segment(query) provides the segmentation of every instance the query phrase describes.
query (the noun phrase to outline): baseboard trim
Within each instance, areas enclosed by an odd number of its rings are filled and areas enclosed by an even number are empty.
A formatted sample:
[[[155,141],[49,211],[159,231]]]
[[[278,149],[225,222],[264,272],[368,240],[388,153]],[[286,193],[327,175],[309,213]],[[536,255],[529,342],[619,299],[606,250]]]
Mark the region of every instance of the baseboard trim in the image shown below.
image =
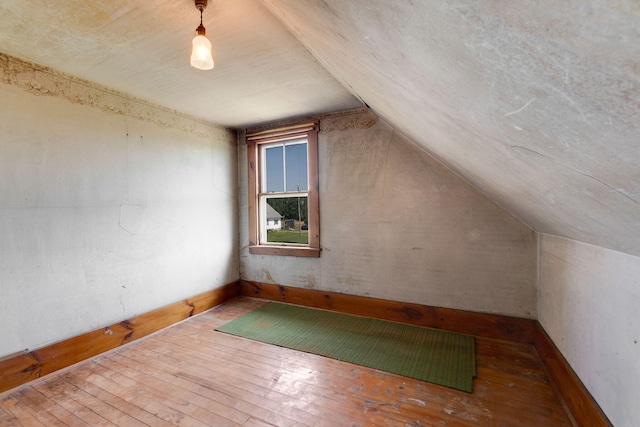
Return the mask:
[[[381,319],[401,322],[477,336],[534,345],[549,373],[550,380],[579,427],[614,427],[539,323],[535,320],[415,304],[330,292],[240,280],[241,295],[331,310]]]
[[[337,311],[352,314],[434,328],[483,337],[499,339],[523,343],[533,343],[534,320],[498,315],[394,301],[311,289],[291,287],[241,280],[240,283],[242,295]]]
[[[0,359],[0,393],[107,351],[128,343],[162,329],[215,306],[240,295],[240,283],[236,281],[220,287],[134,317],[112,325],[70,338],[36,350],[23,352]]]
[[[537,321],[534,333],[534,344],[549,374],[550,379],[555,386],[569,411],[579,426],[598,427],[614,427],[612,424],[559,350],[541,325]]]
[[[290,287],[243,280],[239,280],[221,287],[151,311],[109,326],[74,337],[39,349],[0,358],[0,393],[110,350],[162,329],[238,296],[242,295],[324,309],[452,331],[487,338],[498,339],[534,345],[542,360],[556,389],[579,426],[600,427],[612,427],[611,423],[540,324],[535,320],[387,300],[301,288]]]

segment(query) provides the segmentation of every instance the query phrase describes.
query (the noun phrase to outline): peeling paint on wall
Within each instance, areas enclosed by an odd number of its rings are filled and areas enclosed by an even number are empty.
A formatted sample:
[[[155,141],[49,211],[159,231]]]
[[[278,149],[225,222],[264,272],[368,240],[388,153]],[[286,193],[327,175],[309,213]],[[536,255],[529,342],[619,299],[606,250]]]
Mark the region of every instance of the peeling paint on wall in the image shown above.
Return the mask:
[[[340,114],[333,114],[322,117],[321,124],[321,132],[344,131],[350,129],[366,129],[371,127],[377,123],[378,117],[369,110],[365,109],[360,112],[347,112]]]
[[[98,108],[107,113],[125,115],[166,128],[173,128],[202,137],[212,138],[218,136],[222,128],[135,97],[114,90],[89,81],[80,79],[12,56],[0,53],[0,81],[6,84],[18,87],[34,95],[59,97],[73,103]]]

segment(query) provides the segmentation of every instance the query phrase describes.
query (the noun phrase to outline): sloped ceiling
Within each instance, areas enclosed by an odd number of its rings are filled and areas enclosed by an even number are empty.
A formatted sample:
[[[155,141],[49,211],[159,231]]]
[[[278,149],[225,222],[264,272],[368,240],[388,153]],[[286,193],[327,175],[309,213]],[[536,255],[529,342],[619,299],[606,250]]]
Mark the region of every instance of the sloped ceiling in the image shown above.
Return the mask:
[[[189,45],[200,17],[191,0],[127,1],[25,0],[0,2],[0,51],[89,80],[226,127],[241,128],[282,119],[361,107],[364,100],[374,112],[536,230],[640,256],[640,3],[634,0],[551,0],[546,2],[472,1],[309,0],[212,0],[203,17],[208,36],[213,40],[216,68],[211,72],[196,71],[188,66]]]
[[[369,0],[263,0],[270,10],[285,24],[332,75],[370,106],[372,110],[537,231],[561,236],[640,256],[640,5],[637,1],[591,0],[532,2],[489,1],[458,1],[436,2]]]

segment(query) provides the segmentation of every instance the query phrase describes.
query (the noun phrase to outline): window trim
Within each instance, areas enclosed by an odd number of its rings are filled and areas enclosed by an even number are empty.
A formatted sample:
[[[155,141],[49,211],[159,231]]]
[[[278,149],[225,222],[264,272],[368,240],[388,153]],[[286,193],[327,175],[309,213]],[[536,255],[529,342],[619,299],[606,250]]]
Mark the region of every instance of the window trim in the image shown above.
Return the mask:
[[[306,122],[294,125],[255,132],[245,134],[245,141],[247,145],[248,173],[249,251],[252,254],[309,257],[320,257],[319,212],[318,144],[318,124],[314,122]],[[307,140],[308,184],[308,245],[304,246],[295,245],[260,244],[259,192],[261,187],[260,148],[262,144],[298,139],[305,136]]]

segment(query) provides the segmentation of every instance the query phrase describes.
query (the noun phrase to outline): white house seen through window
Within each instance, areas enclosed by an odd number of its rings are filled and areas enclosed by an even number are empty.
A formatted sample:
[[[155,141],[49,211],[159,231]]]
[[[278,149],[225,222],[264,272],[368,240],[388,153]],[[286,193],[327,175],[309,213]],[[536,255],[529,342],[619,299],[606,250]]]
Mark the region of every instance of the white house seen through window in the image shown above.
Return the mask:
[[[308,194],[307,137],[290,141],[262,144],[260,148],[261,171],[260,212],[263,219],[260,223],[260,244],[281,243],[296,245],[308,245]]]
[[[317,132],[315,123],[306,123],[285,128],[280,128],[247,135],[249,166],[250,253],[298,256],[319,256],[317,150]]]

